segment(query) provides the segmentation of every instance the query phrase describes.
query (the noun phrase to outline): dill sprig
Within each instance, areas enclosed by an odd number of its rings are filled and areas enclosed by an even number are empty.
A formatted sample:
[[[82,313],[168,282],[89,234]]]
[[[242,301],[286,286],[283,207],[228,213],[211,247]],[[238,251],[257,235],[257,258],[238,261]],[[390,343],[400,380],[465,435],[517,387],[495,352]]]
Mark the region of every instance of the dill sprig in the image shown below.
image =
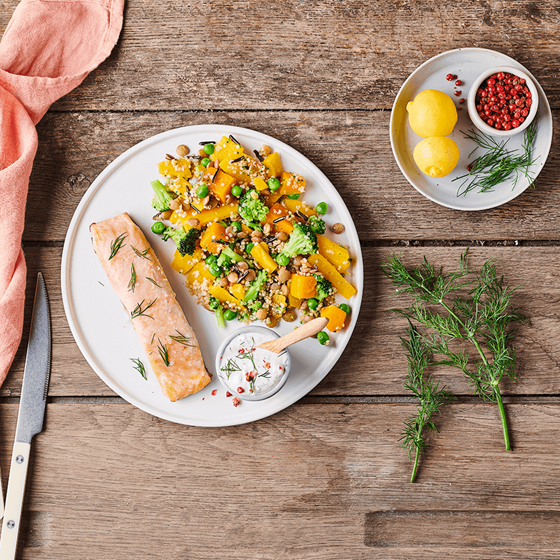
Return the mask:
[[[143,304],[145,300],[142,300],[140,303],[139,302],[131,313],[131,319],[134,319],[141,316],[145,316],[153,319],[154,318],[150,315],[146,314],[145,312],[153,306],[157,300],[157,298],[152,301],[153,302],[146,304],[147,305],[143,308],[142,309],[142,304]]]
[[[130,360],[134,363],[133,367],[137,370],[144,379],[147,380],[147,376],[144,364],[143,363],[139,358],[130,358]]]
[[[221,367],[221,371],[225,373],[227,378],[228,380],[230,376],[234,371],[241,371],[241,369],[235,360],[230,358],[226,364],[225,366]]]
[[[168,367],[170,366],[169,354],[167,346],[163,344],[159,338],[158,339],[157,349],[165,365]]]
[[[151,260],[147,255],[150,249],[148,248],[143,251],[138,250],[138,249],[133,246],[131,246],[131,248],[135,253],[138,256],[146,260]]]
[[[430,377],[425,378],[425,369],[432,364],[432,351],[429,344],[409,321],[409,325],[407,329],[408,339],[400,338],[402,346],[407,350],[408,374],[403,387],[411,392],[418,401],[417,412],[405,421],[405,426],[400,439],[402,447],[408,450],[408,458],[412,462],[412,454],[414,450],[414,464],[410,482],[414,482],[418,467],[420,455],[424,454],[426,446],[426,440],[424,434],[425,429],[434,436],[439,430],[432,418],[440,409],[443,405],[454,401],[455,397]]]
[[[473,141],[477,145],[471,154],[479,148],[486,150],[486,152],[471,162],[467,168],[468,173],[456,177],[451,181],[462,181],[457,191],[457,197],[463,196],[476,189],[480,192],[492,192],[495,186],[511,179],[514,190],[520,178],[526,177],[530,187],[534,186],[534,172],[530,169],[539,157],[533,158],[533,148],[537,130],[537,125],[535,120],[525,130],[522,151],[508,149],[509,138],[500,142],[490,135],[472,129],[463,133],[464,137]]]
[[[153,279],[149,277],[146,277],[146,279],[156,286],[160,288],[162,287]]]
[[[137,277],[134,265],[132,262],[131,267],[131,277],[128,286],[128,290],[134,292],[137,281]]]
[[[124,240],[127,236],[127,232],[125,232],[121,234],[111,242],[110,247],[110,254],[108,258],[108,260],[110,260],[115,257],[118,252],[123,245]]]
[[[193,347],[196,346],[192,344],[192,338],[189,338],[182,334],[180,331],[176,330],[177,335],[169,335],[170,338],[175,341],[185,346]]]
[[[503,276],[498,276],[495,265],[496,261],[492,259],[486,262],[472,280],[464,280],[469,273],[467,252],[461,256],[461,263],[458,271],[449,273],[437,270],[425,259],[421,266],[409,269],[404,266],[399,255],[392,254],[382,266],[383,271],[397,288],[397,293],[408,293],[414,300],[408,308],[392,310],[416,321],[428,329],[428,334],[422,335],[432,352],[444,356],[436,363],[460,369],[468,378],[476,395],[485,400],[497,403],[501,419],[506,450],[511,449],[506,417],[499,385],[504,375],[515,381],[515,367],[516,355],[511,340],[516,329],[515,324],[526,322],[526,317],[511,307],[511,298],[518,288],[505,285]],[[467,350],[452,351],[449,342],[457,339],[471,342],[478,354],[474,369],[468,367],[469,357]],[[457,290],[470,287],[466,297],[456,294]],[[443,308],[444,312],[440,313],[425,305],[430,304]]]

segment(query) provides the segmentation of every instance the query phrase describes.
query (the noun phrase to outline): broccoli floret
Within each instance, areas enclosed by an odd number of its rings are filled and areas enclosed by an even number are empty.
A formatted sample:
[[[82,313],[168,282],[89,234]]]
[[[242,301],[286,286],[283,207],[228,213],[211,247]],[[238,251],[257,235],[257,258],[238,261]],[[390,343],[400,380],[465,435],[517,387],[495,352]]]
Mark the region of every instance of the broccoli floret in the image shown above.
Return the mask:
[[[209,301],[209,305],[210,309],[215,310],[217,310],[220,305],[220,304],[219,300],[215,297],[214,296],[210,296]]]
[[[265,220],[269,210],[267,206],[260,199],[256,190],[253,189],[246,192],[241,198],[239,203],[238,212],[245,222],[261,222]],[[256,198],[253,197],[257,194]]]
[[[255,300],[253,301],[248,303],[247,307],[253,312],[255,312],[262,308],[262,302],[257,300]]]
[[[317,216],[313,215],[308,218],[307,224],[312,231],[316,234],[324,234],[326,230],[326,226],[324,221]]]
[[[187,233],[181,225],[179,228],[168,227],[163,233],[163,240],[165,241],[170,238],[174,241],[181,256],[185,256],[187,254],[192,255],[196,248],[197,241],[202,231],[196,228],[190,228]]]
[[[252,301],[256,299],[260,291],[265,284],[268,278],[268,274],[265,269],[261,269],[258,273],[257,276],[250,286],[246,293],[244,298],[244,302],[248,302]]]
[[[155,197],[153,201],[153,207],[160,212],[163,212],[169,210],[169,204],[175,197],[159,180],[151,181],[151,185],[155,193]]]
[[[321,301],[325,299],[328,296],[332,294],[333,288],[331,282],[322,276],[318,275],[313,275],[317,281],[315,298]]]
[[[296,223],[288,241],[286,243],[281,253],[291,258],[297,255],[310,254],[314,254],[318,252],[317,241],[316,235],[309,226],[297,223]]]

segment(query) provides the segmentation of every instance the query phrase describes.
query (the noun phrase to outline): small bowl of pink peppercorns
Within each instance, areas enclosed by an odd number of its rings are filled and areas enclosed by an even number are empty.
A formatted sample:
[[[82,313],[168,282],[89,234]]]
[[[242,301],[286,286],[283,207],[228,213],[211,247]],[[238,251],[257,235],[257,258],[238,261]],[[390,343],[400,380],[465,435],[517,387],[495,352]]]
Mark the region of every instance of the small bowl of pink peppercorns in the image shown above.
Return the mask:
[[[537,112],[539,99],[537,90],[531,78],[524,71],[511,67],[496,67],[484,71],[473,84],[468,95],[468,111],[472,122],[480,131],[493,136],[512,136],[526,129],[535,117]]]

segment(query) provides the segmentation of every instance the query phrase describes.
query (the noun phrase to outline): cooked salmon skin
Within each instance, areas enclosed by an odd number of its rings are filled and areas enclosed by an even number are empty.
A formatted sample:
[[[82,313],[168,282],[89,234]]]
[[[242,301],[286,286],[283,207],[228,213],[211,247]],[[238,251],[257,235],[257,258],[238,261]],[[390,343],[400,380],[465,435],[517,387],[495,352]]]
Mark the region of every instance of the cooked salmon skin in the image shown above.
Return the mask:
[[[188,322],[160,263],[156,255],[139,227],[135,224],[127,213],[90,225],[94,249],[115,292],[123,304],[139,337],[151,366],[165,395],[173,402],[201,390],[210,382],[211,378],[205,367],[196,336]]]

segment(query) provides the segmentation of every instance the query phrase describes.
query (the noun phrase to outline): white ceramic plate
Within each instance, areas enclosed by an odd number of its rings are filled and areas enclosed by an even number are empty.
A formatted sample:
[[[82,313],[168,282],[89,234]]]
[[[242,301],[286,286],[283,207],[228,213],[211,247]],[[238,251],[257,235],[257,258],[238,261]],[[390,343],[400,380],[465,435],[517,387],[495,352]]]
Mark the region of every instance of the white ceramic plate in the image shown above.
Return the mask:
[[[66,237],[62,260],[62,294],[65,311],[74,337],[86,360],[107,385],[130,403],[151,414],[178,423],[200,426],[222,426],[235,425],[257,420],[283,410],[305,395],[323,379],[339,359],[353,332],[360,308],[363,289],[363,265],[359,240],[354,223],[341,197],[326,176],[310,161],[291,147],[269,136],[243,128],[217,125],[200,125],[171,130],[148,139],[129,149],[108,166],[91,185],[75,212]],[[307,185],[304,200],[314,205],[322,201],[328,202],[327,224],[342,222],[346,227],[345,233],[335,237],[338,242],[348,246],[355,260],[348,278],[357,288],[358,294],[348,302],[352,309],[351,320],[344,331],[331,336],[331,346],[321,346],[314,338],[293,346],[291,372],[286,386],[272,398],[259,402],[244,402],[235,409],[216,376],[205,389],[175,403],[169,402],[163,395],[152,371],[148,368],[148,381],[144,381],[132,367],[131,357],[140,357],[146,362],[143,350],[132,325],[119,300],[112,290],[92,246],[89,229],[90,223],[101,221],[126,211],[141,228],[159,257],[181,304],[198,338],[205,363],[214,375],[214,356],[223,338],[242,325],[237,321],[230,322],[224,330],[218,329],[214,315],[195,303],[185,286],[184,277],[169,267],[175,245],[150,232],[154,212],[151,206],[152,192],[150,181],[159,177],[156,164],[165,158],[165,153],[174,153],[178,144],[185,144],[197,152],[199,141],[216,140],[231,133],[247,149],[257,149],[266,144],[279,153],[285,169],[306,177]],[[282,321],[276,331],[284,335],[295,326]],[[210,395],[214,388],[218,390],[216,396]]]
[[[539,106],[536,118],[538,126],[533,155],[538,158],[531,168],[535,178],[545,164],[552,142],[552,117],[549,103],[541,86],[530,72],[515,60],[498,52],[479,48],[465,48],[445,52],[429,60],[416,69],[403,84],[394,102],[391,118],[390,129],[391,146],[396,160],[405,178],[422,194],[438,204],[456,209],[471,211],[489,209],[506,203],[518,196],[528,188],[529,182],[525,177],[519,179],[514,189],[512,182],[501,184],[491,192],[470,191],[466,196],[456,197],[460,181],[451,182],[454,178],[465,173],[467,165],[480,153],[480,148],[469,158],[476,145],[473,141],[465,139],[460,131],[466,131],[475,128],[468,117],[467,102],[461,105],[457,102],[461,98],[467,99],[470,86],[485,69],[500,66],[510,66],[521,69],[531,77],[539,92]],[[412,152],[416,144],[423,139],[414,133],[408,123],[406,104],[424,89],[436,89],[448,94],[462,110],[458,113],[459,119],[450,137],[457,143],[460,151],[460,159],[454,171],[447,177],[435,179],[422,174],[413,161]],[[445,81],[448,73],[456,75],[464,84],[458,88],[462,93],[459,98],[454,95],[454,81]],[[521,148],[524,133],[511,137],[509,148]]]

